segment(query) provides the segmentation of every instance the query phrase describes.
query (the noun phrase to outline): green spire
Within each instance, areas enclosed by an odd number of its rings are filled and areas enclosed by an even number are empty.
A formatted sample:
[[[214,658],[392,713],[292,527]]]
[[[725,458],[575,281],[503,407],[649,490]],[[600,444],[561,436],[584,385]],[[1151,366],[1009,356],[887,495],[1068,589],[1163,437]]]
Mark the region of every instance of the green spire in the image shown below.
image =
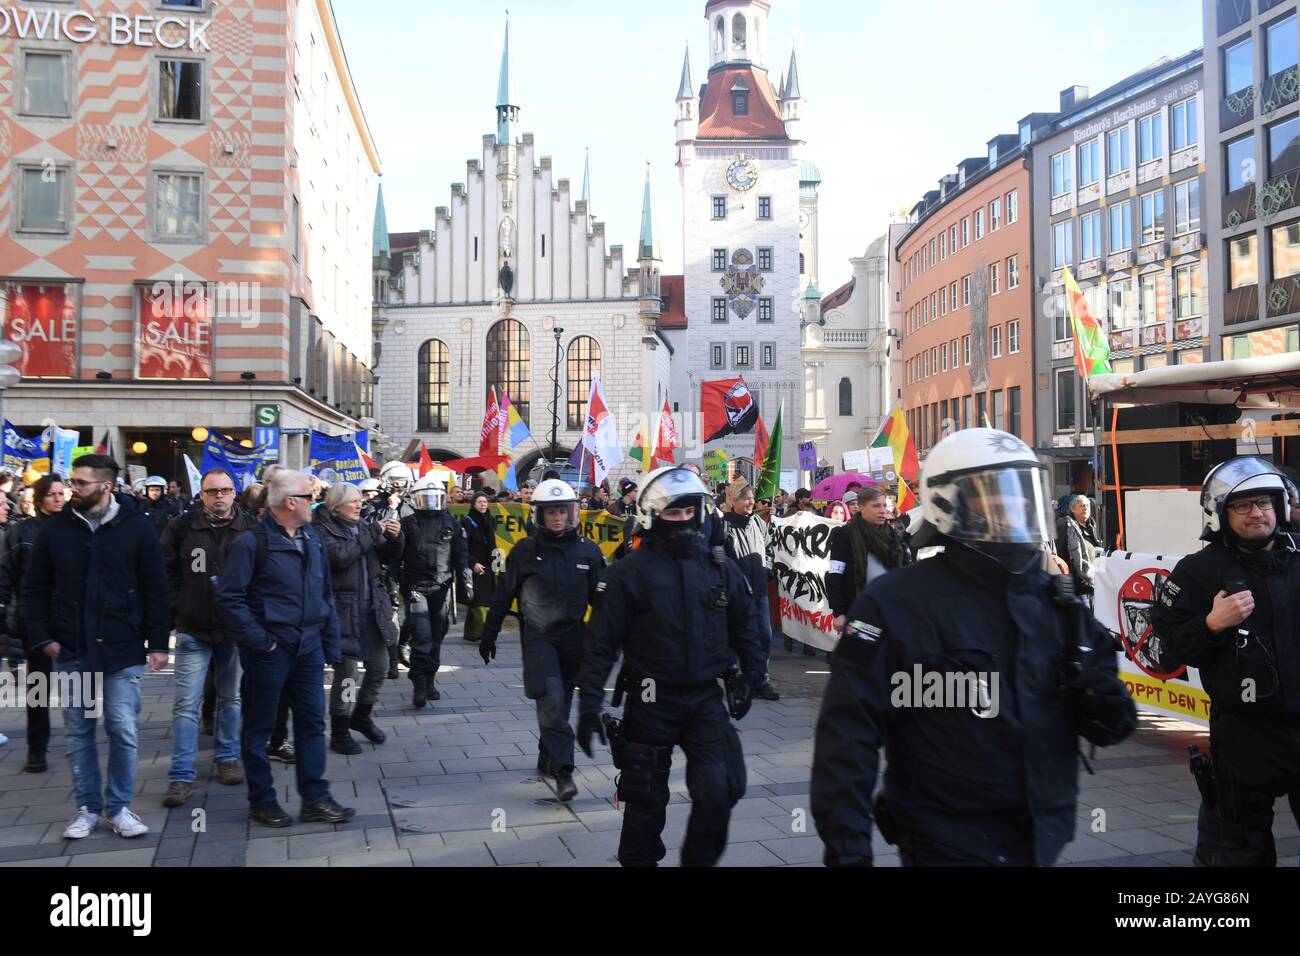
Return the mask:
[[[681,78],[677,99],[688,99],[694,96],[693,86],[691,80],[689,60],[689,44],[685,53]]]
[[[795,51],[792,49],[789,67],[787,73],[785,82],[786,86],[784,98],[791,99],[797,99],[801,98]]]
[[[386,220],[386,215],[382,191],[382,183],[378,189],[375,213],[372,246],[373,268],[389,269],[391,260],[391,248]]]
[[[581,200],[588,205],[588,210],[590,213],[590,184],[589,161],[589,149],[584,159],[584,173]]]
[[[639,252],[638,258],[642,260],[649,259],[656,260],[660,259],[658,243],[653,239],[652,214],[651,183],[650,165],[647,161],[647,172],[644,193]]]
[[[503,49],[500,68],[497,99],[498,133],[497,137],[498,143],[505,144],[513,142],[512,127],[518,118],[519,107],[515,99],[515,88],[513,67],[510,54],[510,26],[507,13]]]

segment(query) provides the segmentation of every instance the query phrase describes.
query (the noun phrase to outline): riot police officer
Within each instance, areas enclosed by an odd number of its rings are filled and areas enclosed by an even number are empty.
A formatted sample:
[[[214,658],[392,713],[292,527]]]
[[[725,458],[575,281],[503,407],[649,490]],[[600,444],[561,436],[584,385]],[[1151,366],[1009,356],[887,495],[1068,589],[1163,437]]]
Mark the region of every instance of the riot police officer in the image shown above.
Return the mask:
[[[1105,746],[1124,739],[1136,725],[1136,709],[1117,673],[1112,641],[1068,588],[1068,578],[1043,571],[1053,531],[1048,471],[1018,437],[997,430],[975,427],[947,436],[930,451],[923,469],[921,492],[925,531],[945,551],[872,582],[855,599],[834,653],[815,740],[810,802],[827,865],[871,865],[873,819],[887,841],[899,846],[903,865],[1049,865],[1075,834],[1079,736]],[[872,803],[881,745],[888,757],[882,800]]]
[[[371,496],[366,486],[370,479],[362,483],[362,490],[367,499],[362,515],[380,520],[395,518],[400,521],[415,513],[409,498],[414,476],[409,466],[402,462],[394,460],[385,463],[380,470],[380,477],[375,486],[378,492]],[[399,593],[400,572],[397,561],[386,563],[381,567],[380,583],[395,608],[394,613],[398,618],[398,641],[389,646],[389,664],[388,679],[397,679],[399,662],[409,667],[410,630],[405,618],[405,609]]]
[[[521,618],[521,641],[525,695],[536,701],[540,736],[538,771],[554,775],[560,801],[570,801],[579,791],[572,778],[574,766],[574,737],[569,715],[582,661],[586,613],[595,596],[599,577],[605,563],[598,546],[578,535],[578,496],[572,487],[558,479],[543,481],[535,491],[531,501],[538,529],[511,549],[478,648],[485,664],[495,657],[497,634],[514,601],[518,599]]]
[[[145,516],[149,519],[160,537],[167,524],[180,512],[166,499],[167,481],[161,476],[153,475],[145,479],[143,486],[143,508]]]
[[[618,857],[623,866],[654,866],[666,855],[662,835],[669,798],[668,778],[674,746],[681,746],[686,756],[686,783],[693,804],[680,859],[684,866],[712,866],[724,851],[731,809],[745,792],[746,773],[739,737],[731,724],[718,679],[727,671],[733,649],[744,670],[727,684],[734,716],[743,717],[763,672],[764,656],[757,639],[753,597],[742,570],[728,558],[716,562],[703,546],[702,531],[709,492],[699,477],[684,468],[668,467],[654,471],[643,481],[636,507],[643,544],[609,568],[600,584],[580,680],[579,744],[590,757],[593,733],[607,743],[601,715],[605,681],[621,651],[624,663],[615,689],[615,707],[626,687],[627,702],[621,726],[610,747],[619,770],[618,796],[626,804]]]
[[[1300,823],[1300,607],[1300,557],[1297,537],[1283,530],[1297,488],[1277,466],[1262,458],[1246,456],[1231,459],[1211,469],[1203,484],[1200,501],[1207,520],[1202,539],[1210,542],[1204,549],[1181,560],[1159,590],[1152,615],[1153,637],[1173,659],[1198,668],[1210,702],[1210,773],[1197,776],[1202,793],[1195,864],[1203,866],[1271,866],[1277,863],[1272,828],[1274,798],[1286,794]]]
[[[453,583],[459,575],[466,593],[472,596],[472,582],[465,533],[447,509],[446,487],[431,474],[416,483],[409,495],[414,512],[402,520],[403,549],[401,558],[400,579],[411,643],[410,679],[413,685],[412,704],[419,709],[429,701],[441,699],[434,681],[440,665],[441,646],[449,627],[451,604],[455,599]]]

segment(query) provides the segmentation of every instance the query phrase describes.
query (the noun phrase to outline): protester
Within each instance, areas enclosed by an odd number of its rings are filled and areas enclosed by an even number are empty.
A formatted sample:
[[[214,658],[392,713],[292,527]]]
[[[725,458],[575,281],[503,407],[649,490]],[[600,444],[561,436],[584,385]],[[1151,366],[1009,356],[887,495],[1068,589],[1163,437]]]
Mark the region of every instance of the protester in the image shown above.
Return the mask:
[[[18,574],[10,565],[9,551],[18,546],[19,531],[15,529],[6,533],[0,529],[0,669],[7,659],[14,668],[24,659],[24,648],[17,618],[18,603],[15,599]],[[29,756],[27,769],[33,765],[31,755],[33,716],[29,701],[27,716],[29,747]],[[48,738],[48,715],[46,715],[44,739],[40,743],[40,772],[44,771],[45,742]],[[0,512],[7,518],[10,510],[9,499],[0,495]],[[0,733],[0,745],[7,743],[8,738]]]
[[[325,776],[324,665],[342,663],[341,641],[327,557],[318,535],[311,527],[311,479],[301,471],[283,470],[268,479],[266,516],[258,527],[236,539],[217,585],[217,601],[227,626],[238,638],[245,673],[243,723],[240,742],[249,785],[250,819],[265,826],[286,827],[293,819],[278,804],[266,749],[282,695],[288,697],[294,714],[296,789],[304,804],[300,820],[342,824],[356,814],[333,800]]]
[[[487,495],[481,491],[474,494],[471,506],[467,515],[460,520],[467,539],[468,559],[472,573],[473,598],[468,603],[464,633],[464,640],[474,642],[480,639],[495,592],[497,577],[493,570],[496,547],[496,518],[490,513]]]
[[[138,500],[112,492],[119,468],[109,456],[85,455],[74,461],[72,506],[49,515],[33,545],[22,585],[21,608],[28,631],[31,652],[47,654],[59,672],[68,675],[75,689],[63,706],[77,810],[63,837],[76,840],[90,835],[104,814],[110,827],[122,837],[137,837],[149,829],[131,809],[138,761],[138,723],[141,704],[140,682],[147,654],[149,670],[159,670],[167,663],[170,624],[167,586],[160,543]],[[101,684],[103,716],[109,743],[107,793],[103,791],[95,734],[98,721],[92,714],[97,704],[90,692],[93,684]]]
[[[855,482],[844,495],[842,501],[850,517],[857,514],[859,509],[859,497],[858,490],[862,487]],[[894,515],[893,504],[892,500],[886,494],[886,498],[889,505],[889,517],[892,519]]]
[[[1094,587],[1094,575],[1097,558],[1101,548],[1090,520],[1091,503],[1085,495],[1076,495],[1071,502],[1068,514],[1056,520],[1057,534],[1056,547],[1058,556],[1065,561],[1074,584],[1075,592],[1091,607]]]
[[[202,474],[199,507],[173,518],[162,532],[161,544],[171,598],[171,621],[176,633],[176,684],[172,725],[172,752],[168,787],[161,804],[168,807],[183,806],[192,794],[197,775],[194,766],[200,727],[200,706],[210,674],[214,692],[214,752],[217,783],[234,786],[246,780],[240,758],[241,666],[234,635],[223,626],[216,609],[213,581],[221,572],[236,538],[253,527],[257,520],[235,504],[236,480],[225,468],[214,468]]]
[[[755,513],[755,491],[744,478],[738,478],[727,487],[723,521],[726,533],[726,552],[740,567],[748,582],[754,598],[757,637],[762,656],[763,670],[756,678],[755,696],[771,701],[780,700],[780,695],[771,685],[768,667],[772,637],[771,617],[768,596],[768,583],[773,575],[768,524]]]
[[[796,513],[802,511],[814,511],[812,499],[811,491],[805,488],[801,488],[796,490],[794,498],[794,506],[790,514]]]
[[[608,506],[609,513],[617,517],[626,517],[635,513],[635,504],[637,496],[637,484],[631,477],[625,477],[618,480],[618,486],[619,497]]]
[[[389,599],[380,579],[382,564],[402,554],[401,524],[394,516],[378,520],[361,520],[362,496],[355,486],[341,482],[331,486],[313,520],[328,555],[342,644],[342,662],[334,666],[330,703],[331,736],[330,750],[349,755],[363,752],[348,731],[354,728],[373,743],[382,744],[387,737],[373,722],[372,713],[388,671],[388,645],[397,641],[397,630]],[[365,675],[357,690],[357,661],[364,661]]]
[[[890,571],[910,563],[912,557],[889,521],[889,503],[882,488],[866,487],[860,492],[858,500],[861,505],[857,515],[845,524],[831,530],[829,542],[830,559],[826,582],[826,590],[834,618],[834,630],[842,631],[848,611],[866,585]]]
[[[847,522],[852,516],[846,504],[842,501],[834,501],[826,508],[825,515],[828,519],[835,520],[841,522]]]
[[[33,486],[23,489],[18,495],[17,511],[19,520],[36,516],[36,510],[35,496]]]
[[[165,499],[177,514],[188,510],[194,502],[190,495],[183,492],[179,483],[175,478],[167,481],[167,492]]]

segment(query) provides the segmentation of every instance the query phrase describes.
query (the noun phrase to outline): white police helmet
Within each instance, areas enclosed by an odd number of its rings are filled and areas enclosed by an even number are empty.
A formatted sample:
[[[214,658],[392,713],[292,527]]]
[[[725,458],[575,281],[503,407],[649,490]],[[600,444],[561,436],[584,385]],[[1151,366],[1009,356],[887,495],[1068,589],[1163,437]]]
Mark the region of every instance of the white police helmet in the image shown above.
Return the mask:
[[[447,503],[447,492],[445,484],[437,475],[429,474],[420,479],[414,485],[411,491],[411,504],[413,509],[417,511],[440,511],[445,510]]]
[[[1266,459],[1255,456],[1242,456],[1230,459],[1216,466],[1207,474],[1201,489],[1201,505],[1206,517],[1206,532],[1213,535],[1226,527],[1225,508],[1231,498],[1248,494],[1271,494],[1275,502],[1275,514],[1280,528],[1288,520],[1287,507],[1300,496],[1295,485],[1279,467]]]
[[[167,486],[167,482],[162,476],[152,475],[145,479],[144,486],[146,489],[150,487],[157,487],[161,488],[165,491]]]
[[[1023,440],[1003,431],[986,428],[972,428],[954,432],[937,443],[928,454],[921,471],[921,508],[924,518],[937,532],[960,541],[1005,544],[1047,545],[1053,538],[1054,528],[1049,472]]]
[[[652,471],[640,485],[635,514],[637,527],[648,532],[658,519],[659,515],[668,508],[695,507],[695,513],[692,523],[696,528],[702,527],[707,507],[711,504],[712,499],[707,488],[699,476],[684,467],[676,466],[667,466]]]
[[[357,486],[363,495],[377,494],[380,490],[380,481],[376,478],[368,478],[361,481]]]
[[[409,489],[414,481],[414,476],[409,466],[399,461],[391,461],[384,464],[380,471],[380,481],[394,488],[404,490]]]
[[[556,507],[565,507],[567,514],[566,531],[576,529],[578,525],[578,494],[570,485],[560,479],[548,479],[537,486],[532,496],[531,505],[537,512],[537,525],[545,531],[544,514],[545,509]]]

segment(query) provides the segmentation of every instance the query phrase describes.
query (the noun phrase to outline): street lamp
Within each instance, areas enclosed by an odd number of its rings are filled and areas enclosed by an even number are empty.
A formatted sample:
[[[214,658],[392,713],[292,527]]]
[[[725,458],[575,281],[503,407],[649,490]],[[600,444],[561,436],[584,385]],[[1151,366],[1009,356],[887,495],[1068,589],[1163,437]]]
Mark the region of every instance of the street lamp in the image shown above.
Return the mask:
[[[5,390],[18,384],[22,378],[21,372],[11,364],[21,359],[22,355],[22,348],[17,344],[8,340],[0,340],[0,428],[4,422],[3,408],[3,394]]]
[[[559,381],[559,369],[561,357],[561,338],[565,329],[556,326],[553,330],[556,348],[553,381],[552,426],[549,458],[553,464],[558,458],[558,446],[557,442],[560,388]]]

